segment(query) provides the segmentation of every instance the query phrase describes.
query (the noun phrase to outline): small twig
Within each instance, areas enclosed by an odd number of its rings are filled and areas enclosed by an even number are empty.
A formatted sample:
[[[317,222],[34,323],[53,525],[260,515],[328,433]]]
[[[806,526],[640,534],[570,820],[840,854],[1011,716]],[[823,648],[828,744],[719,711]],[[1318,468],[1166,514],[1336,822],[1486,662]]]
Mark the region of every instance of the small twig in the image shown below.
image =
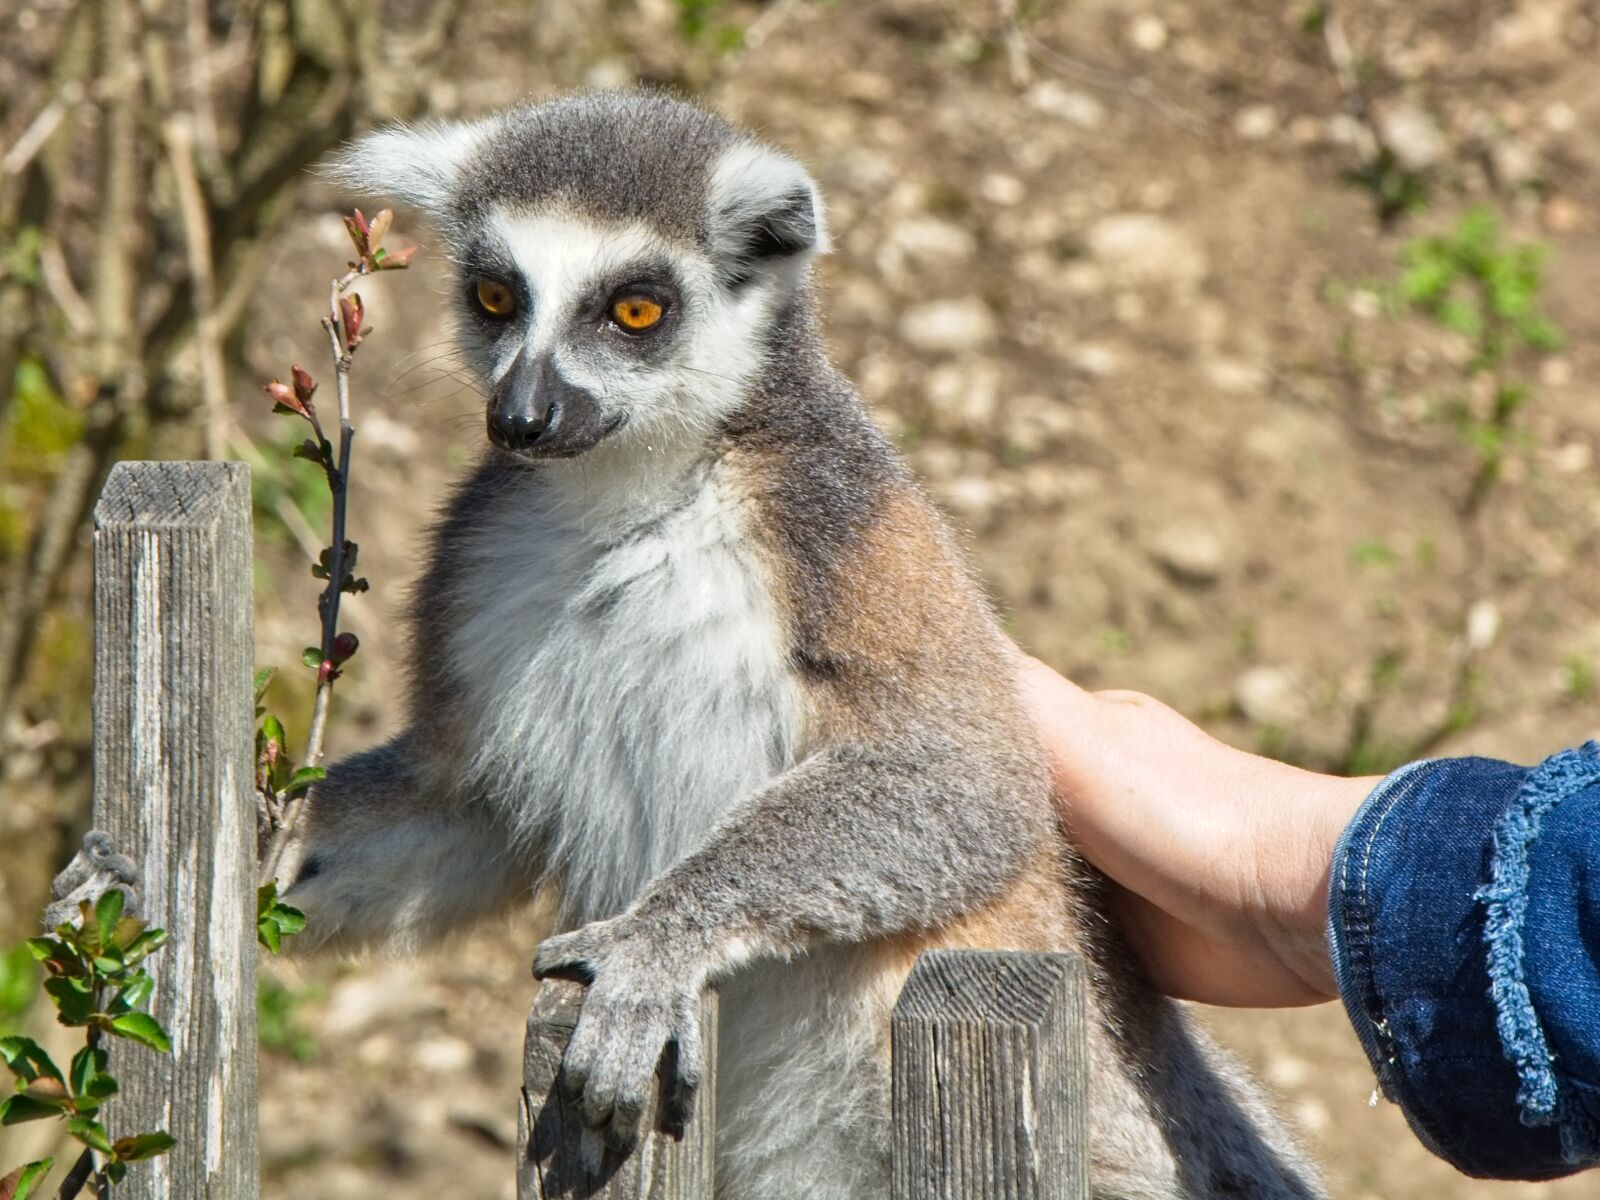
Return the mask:
[[[48,238],[41,245],[39,259],[41,277],[49,294],[65,317],[74,334],[85,339],[94,331],[94,317],[93,312],[72,278],[69,266],[59,243],[55,238]]]
[[[57,1195],[57,1200],[72,1200],[79,1195],[94,1169],[94,1159],[91,1149],[85,1148],[63,1181]]]
[[[1062,73],[1076,76],[1092,86],[1123,92],[1148,104],[1172,123],[1192,133],[1203,133],[1206,127],[1204,122],[1168,99],[1143,76],[1127,77],[1123,74],[1080,61],[1050,47],[1020,29],[1019,36],[1028,52],[1033,58]]]
[[[996,0],[1002,27],[1002,36],[1007,56],[1008,69],[1013,86],[1020,89],[1028,87],[1032,82],[1032,70],[1026,35],[1022,28],[1018,0]]]
[[[207,417],[205,433],[206,456],[212,460],[224,457],[228,420],[226,397],[226,377],[215,299],[215,281],[207,205],[194,164],[194,136],[190,121],[178,115],[163,122],[163,134],[174,177],[185,241],[190,276],[193,284],[196,325],[196,345],[202,391]]]
[[[72,81],[64,86],[59,94],[40,110],[0,161],[0,172],[13,176],[21,173],[45,145],[72,108],[84,99],[84,88],[80,82]]]
[[[1338,5],[1332,0],[1325,0],[1322,25],[1325,44],[1349,112],[1356,122],[1359,154],[1369,160],[1378,157],[1385,147],[1370,98],[1361,80],[1354,53],[1345,31]]]

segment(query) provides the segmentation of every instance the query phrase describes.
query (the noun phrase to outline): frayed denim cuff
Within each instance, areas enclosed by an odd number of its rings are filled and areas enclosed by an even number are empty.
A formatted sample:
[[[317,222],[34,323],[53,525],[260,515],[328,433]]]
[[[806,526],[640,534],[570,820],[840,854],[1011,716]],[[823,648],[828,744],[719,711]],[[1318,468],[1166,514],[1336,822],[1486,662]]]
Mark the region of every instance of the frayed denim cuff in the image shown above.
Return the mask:
[[[1329,942],[1342,1000],[1385,1094],[1401,1106],[1417,1135],[1430,1149],[1470,1174],[1506,1178],[1550,1178],[1600,1161],[1594,1116],[1600,1112],[1600,980],[1594,947],[1600,946],[1600,748],[1591,743],[1530,769],[1485,759],[1446,759],[1413,764],[1385,778],[1363,805],[1336,847],[1330,883]]]

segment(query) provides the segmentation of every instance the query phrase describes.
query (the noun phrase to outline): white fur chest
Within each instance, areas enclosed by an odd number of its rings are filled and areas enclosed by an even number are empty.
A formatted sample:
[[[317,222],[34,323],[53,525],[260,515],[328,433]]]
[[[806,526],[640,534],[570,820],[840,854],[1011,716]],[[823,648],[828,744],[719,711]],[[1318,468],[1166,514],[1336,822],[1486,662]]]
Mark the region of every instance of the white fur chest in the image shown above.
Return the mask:
[[[452,662],[470,682],[467,702],[479,741],[469,772],[493,803],[504,807],[518,839],[542,849],[563,883],[563,924],[575,924],[619,912],[650,879],[698,845],[719,816],[793,763],[800,704],[786,666],[786,646],[767,571],[756,554],[747,510],[733,481],[714,467],[698,467],[657,497],[633,497],[613,511],[552,492],[549,482],[531,475],[497,500],[466,546],[468,564],[457,584],[468,612],[452,632]]]

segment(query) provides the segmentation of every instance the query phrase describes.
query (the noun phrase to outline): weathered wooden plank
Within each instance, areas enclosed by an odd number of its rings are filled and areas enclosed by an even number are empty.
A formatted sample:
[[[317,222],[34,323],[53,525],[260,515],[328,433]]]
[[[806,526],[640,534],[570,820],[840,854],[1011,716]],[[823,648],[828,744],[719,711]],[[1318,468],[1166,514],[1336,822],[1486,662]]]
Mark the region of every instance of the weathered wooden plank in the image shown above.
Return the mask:
[[[561,1097],[555,1085],[562,1057],[580,1012],[584,987],[567,980],[545,980],[529,1016],[525,1049],[525,1075],[519,1112],[518,1200],[573,1200],[595,1197],[605,1200],[713,1200],[714,1177],[715,1093],[717,1032],[717,994],[708,990],[702,1000],[702,1038],[707,1060],[704,1082],[697,1097],[694,1115],[680,1139],[660,1129],[659,1093],[643,1117],[646,1132],[635,1151],[625,1157],[606,1150],[600,1137],[584,1128],[578,1110]]]
[[[145,916],[172,936],[150,963],[156,982],[151,1009],[173,1038],[170,1058],[120,1042],[114,1066],[123,1092],[107,1109],[113,1136],[160,1127],[178,1140],[171,1154],[136,1166],[117,1190],[119,1200],[166,1200],[171,1197],[249,1200],[260,1193],[257,1137],[254,884],[256,822],[252,786],[252,570],[249,468],[237,463],[121,463],[112,470],[95,511],[94,821],[142,868]]]
[[[893,1095],[893,1200],[1085,1200],[1089,1197],[1088,1110],[1088,1052],[1086,1034],[1086,973],[1078,955],[959,951],[923,953],[901,993],[892,1019]]]

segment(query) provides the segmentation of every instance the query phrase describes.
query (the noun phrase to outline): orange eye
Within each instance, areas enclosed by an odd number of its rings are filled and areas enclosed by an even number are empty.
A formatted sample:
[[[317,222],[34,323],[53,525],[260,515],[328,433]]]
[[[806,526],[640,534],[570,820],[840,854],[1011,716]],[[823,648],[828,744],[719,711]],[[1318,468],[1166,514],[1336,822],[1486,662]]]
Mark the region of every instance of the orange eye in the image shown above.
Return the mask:
[[[611,316],[617,325],[628,332],[643,332],[656,325],[665,313],[661,303],[645,295],[630,295],[615,300],[611,307]]]
[[[478,304],[485,313],[496,318],[507,318],[515,312],[517,305],[516,298],[510,288],[500,282],[488,279],[479,279],[475,286],[475,296]]]

